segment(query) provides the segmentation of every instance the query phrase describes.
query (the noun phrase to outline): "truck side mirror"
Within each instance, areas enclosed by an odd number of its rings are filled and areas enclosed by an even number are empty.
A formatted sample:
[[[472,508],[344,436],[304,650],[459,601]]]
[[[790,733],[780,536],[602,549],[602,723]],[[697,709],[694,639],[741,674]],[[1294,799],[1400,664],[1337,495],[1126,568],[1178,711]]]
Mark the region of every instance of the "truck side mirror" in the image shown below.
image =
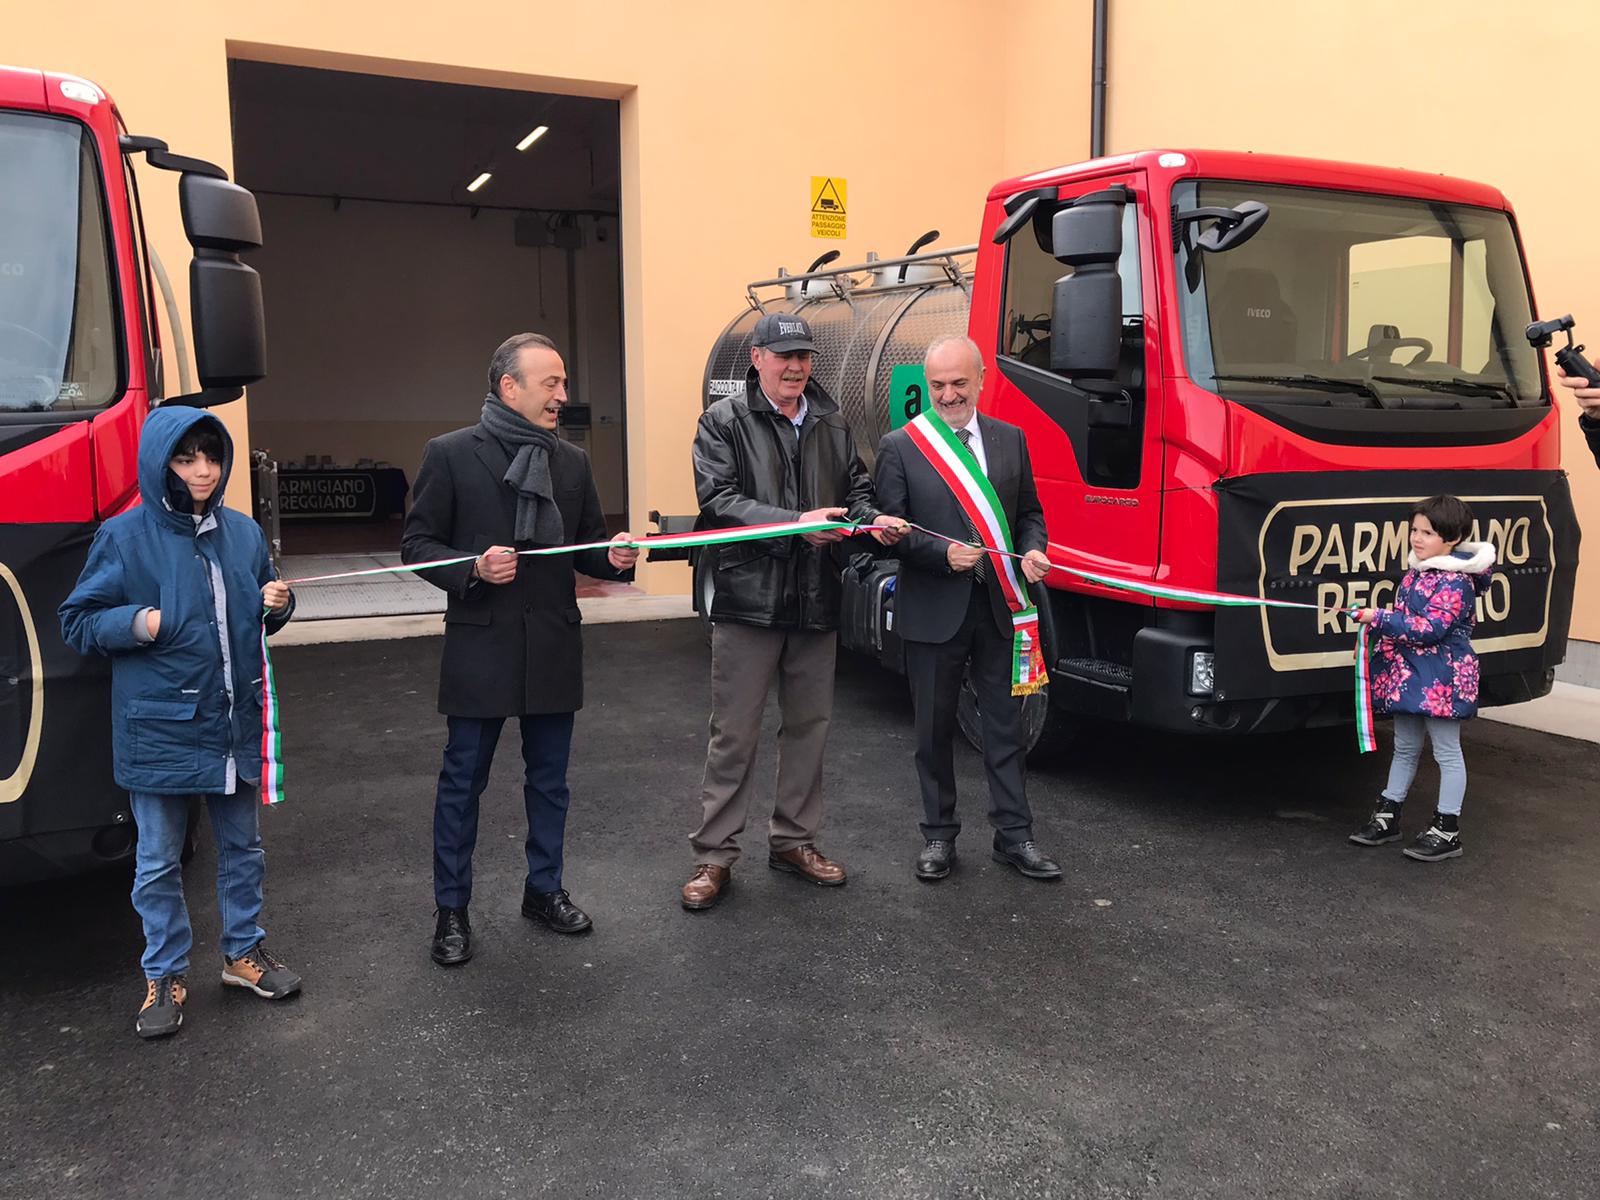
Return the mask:
[[[260,247],[263,239],[255,197],[247,190],[220,178],[185,172],[179,183],[180,207],[186,235],[195,251],[190,270],[191,310],[197,372],[204,389],[236,388],[265,376],[264,306],[259,274],[240,260],[239,253]]]
[[[1120,362],[1122,287],[1117,265],[1122,252],[1123,203],[1096,197],[1060,210],[1052,217],[1052,255],[1074,271],[1056,282],[1053,289],[1050,362],[1052,371],[1076,378],[1098,379],[1114,377]]]

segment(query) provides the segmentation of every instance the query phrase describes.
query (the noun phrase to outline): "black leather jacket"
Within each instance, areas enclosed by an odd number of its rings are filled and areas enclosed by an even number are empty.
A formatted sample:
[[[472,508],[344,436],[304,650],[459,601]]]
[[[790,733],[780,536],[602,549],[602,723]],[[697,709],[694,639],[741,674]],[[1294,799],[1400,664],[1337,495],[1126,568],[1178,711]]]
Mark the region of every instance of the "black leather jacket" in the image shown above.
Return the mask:
[[[852,521],[871,522],[877,517],[871,478],[856,452],[853,437],[837,405],[814,380],[806,387],[807,414],[799,432],[797,456],[791,423],[766,399],[753,366],[747,373],[745,393],[717,400],[701,416],[692,451],[700,516],[698,527],[707,529],[795,520],[805,511],[825,507],[844,507]],[[715,554],[716,585],[711,620],[785,629],[828,631],[837,629],[841,592],[838,570],[852,539],[818,548],[796,536],[738,544],[704,552]]]

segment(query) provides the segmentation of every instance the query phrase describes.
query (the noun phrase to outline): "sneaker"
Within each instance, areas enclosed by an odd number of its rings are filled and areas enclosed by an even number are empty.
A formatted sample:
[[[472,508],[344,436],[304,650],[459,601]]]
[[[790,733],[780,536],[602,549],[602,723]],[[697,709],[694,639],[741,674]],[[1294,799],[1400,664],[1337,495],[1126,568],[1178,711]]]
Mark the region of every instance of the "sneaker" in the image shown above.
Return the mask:
[[[267,952],[263,943],[259,943],[238,958],[226,958],[221,980],[224,985],[247,988],[262,997],[273,1000],[283,999],[300,992],[302,979]]]
[[[1436,812],[1431,827],[1402,852],[1409,858],[1424,862],[1438,861],[1461,856],[1463,851],[1457,815]]]
[[[1379,807],[1359,830],[1348,837],[1350,842],[1364,846],[1376,846],[1397,840],[1402,836],[1399,826],[1402,805],[1386,797],[1381,797]]]
[[[181,1028],[183,1017],[182,1008],[187,996],[186,979],[182,974],[147,980],[147,995],[136,1019],[136,1033],[143,1039],[153,1039],[174,1035]]]

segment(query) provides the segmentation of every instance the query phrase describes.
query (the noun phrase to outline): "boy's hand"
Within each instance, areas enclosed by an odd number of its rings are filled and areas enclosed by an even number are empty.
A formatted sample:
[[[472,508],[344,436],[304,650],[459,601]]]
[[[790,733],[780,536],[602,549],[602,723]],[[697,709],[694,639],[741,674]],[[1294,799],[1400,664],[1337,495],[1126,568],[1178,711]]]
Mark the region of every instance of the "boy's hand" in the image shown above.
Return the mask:
[[[146,612],[146,626],[150,637],[153,641],[158,635],[161,619],[160,609],[152,608]]]
[[[290,597],[290,589],[287,583],[280,581],[270,581],[263,586],[262,591],[263,602],[266,608],[275,613],[282,611],[288,605]]]

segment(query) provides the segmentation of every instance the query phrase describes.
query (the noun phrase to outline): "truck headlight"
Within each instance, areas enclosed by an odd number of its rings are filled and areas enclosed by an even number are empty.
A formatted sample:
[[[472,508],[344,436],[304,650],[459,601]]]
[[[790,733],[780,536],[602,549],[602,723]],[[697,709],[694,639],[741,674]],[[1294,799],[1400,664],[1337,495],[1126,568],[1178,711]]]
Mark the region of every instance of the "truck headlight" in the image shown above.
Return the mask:
[[[1191,653],[1190,662],[1188,692],[1193,695],[1210,695],[1214,693],[1215,677],[1215,656],[1213,652],[1196,651]]]

